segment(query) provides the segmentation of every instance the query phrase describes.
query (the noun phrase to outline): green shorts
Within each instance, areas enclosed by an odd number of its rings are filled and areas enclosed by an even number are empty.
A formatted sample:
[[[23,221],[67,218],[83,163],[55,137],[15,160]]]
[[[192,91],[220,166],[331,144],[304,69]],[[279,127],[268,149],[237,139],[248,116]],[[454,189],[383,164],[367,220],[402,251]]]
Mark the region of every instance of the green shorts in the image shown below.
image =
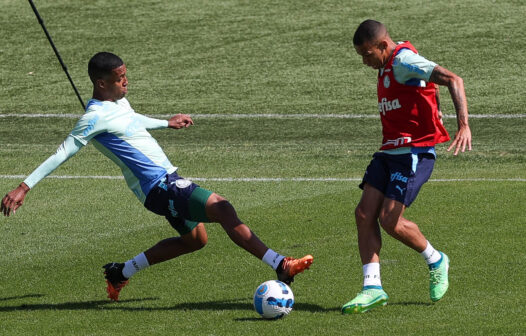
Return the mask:
[[[174,229],[181,235],[189,233],[201,222],[210,222],[206,214],[206,203],[212,192],[208,190],[201,188],[196,184],[179,176],[174,172],[162,180],[149,192],[144,205],[149,210],[166,218]]]

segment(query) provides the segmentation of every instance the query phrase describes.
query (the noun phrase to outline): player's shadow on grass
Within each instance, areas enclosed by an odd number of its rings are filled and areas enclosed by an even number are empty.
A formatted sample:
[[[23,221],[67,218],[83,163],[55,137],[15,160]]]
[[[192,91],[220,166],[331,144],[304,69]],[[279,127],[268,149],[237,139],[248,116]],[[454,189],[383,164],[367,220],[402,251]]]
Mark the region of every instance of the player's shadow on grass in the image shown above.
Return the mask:
[[[393,306],[397,305],[404,306],[431,306],[435,304],[431,302],[427,302],[407,301],[402,301],[400,302],[389,302],[388,305]]]
[[[28,298],[37,298],[45,296],[42,294],[26,294],[26,295],[7,297],[0,297],[0,301],[5,301],[21,299]]]
[[[340,308],[338,307],[329,308],[325,308],[315,304],[305,303],[295,303],[292,310],[296,311],[321,312],[340,312]],[[264,319],[258,316],[259,317],[241,318],[236,318],[233,320],[240,322],[251,322],[249,321],[265,323],[263,322],[274,321],[271,319]],[[254,310],[254,306],[250,305],[250,310]]]
[[[230,310],[244,310],[253,311],[254,309],[252,302],[247,302],[247,298],[240,298],[236,299],[196,302],[191,302],[179,303],[172,306],[160,307],[131,307],[119,304],[129,301],[121,301],[114,305],[105,305],[103,309],[115,309],[127,311],[170,311],[174,310],[187,311],[207,311]],[[294,306],[294,310],[300,311],[323,312],[338,310],[337,308],[325,308],[315,304],[305,303],[296,303]]]
[[[0,307],[0,312],[47,310],[102,310],[143,311],[190,311],[194,310],[201,311],[234,310],[254,310],[252,303],[248,303],[246,298],[235,299],[229,300],[194,302],[179,303],[172,306],[156,307],[142,307],[136,305],[144,302],[157,300],[157,298],[143,298],[141,299],[125,299],[118,302],[112,302],[108,300],[99,300],[56,303],[25,303],[9,306]],[[338,311],[340,308],[325,308],[315,304],[307,303],[295,303],[294,310],[298,311],[321,312]],[[28,294],[28,295],[0,298],[0,302],[4,301],[28,298],[39,298],[45,296],[41,294]]]
[[[52,310],[87,310],[92,309],[96,310],[107,309],[107,307],[115,309],[118,305],[118,303],[114,303],[106,299],[106,300],[85,301],[58,303],[31,303],[0,307],[0,312],[25,311]],[[21,299],[26,298],[37,298],[45,296],[41,294],[29,294],[27,295],[4,298],[0,298],[0,302],[4,301]],[[142,299],[134,299],[118,301],[121,303],[130,303],[157,300],[157,298],[144,298]]]
[[[254,310],[254,307],[252,303],[247,303],[247,298],[241,298],[243,299],[238,299],[218,301],[197,302],[193,302],[177,304],[171,307],[161,308],[152,308],[152,310],[162,309],[171,310],[243,310]],[[299,311],[322,312],[337,310],[339,309],[334,308],[325,308],[321,306],[315,304],[307,303],[294,303],[294,310]]]

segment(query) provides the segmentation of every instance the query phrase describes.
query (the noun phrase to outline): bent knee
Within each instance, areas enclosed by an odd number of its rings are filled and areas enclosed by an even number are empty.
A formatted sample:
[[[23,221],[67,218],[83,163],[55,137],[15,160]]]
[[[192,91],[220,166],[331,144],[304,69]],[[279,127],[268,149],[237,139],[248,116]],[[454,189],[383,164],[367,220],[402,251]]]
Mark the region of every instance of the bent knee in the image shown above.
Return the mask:
[[[205,237],[200,237],[195,240],[194,241],[194,246],[195,250],[197,250],[201,249],[207,245],[208,240],[207,236],[203,236]]]
[[[206,208],[215,210],[216,211],[221,211],[223,212],[233,207],[232,206],[224,197],[223,197],[215,193],[213,193],[208,199],[206,204]]]
[[[185,239],[184,242],[187,247],[193,251],[197,251],[197,250],[201,249],[206,246],[207,242],[208,241],[207,236],[200,236],[190,239]]]
[[[211,221],[218,222],[222,223],[237,217],[236,211],[229,201],[222,197],[214,193],[209,198],[206,205],[206,209],[207,215]]]
[[[359,206],[358,205],[355,209],[355,213],[354,211],[356,222],[358,223],[363,221],[367,218],[364,209],[363,209]]]
[[[203,223],[199,223],[192,232],[182,237],[182,239],[187,248],[193,251],[198,250],[202,248],[207,244],[208,240],[207,233]]]
[[[355,218],[357,227],[362,226],[366,226],[370,225],[371,222],[376,223],[377,219],[371,212],[359,205],[355,208]]]

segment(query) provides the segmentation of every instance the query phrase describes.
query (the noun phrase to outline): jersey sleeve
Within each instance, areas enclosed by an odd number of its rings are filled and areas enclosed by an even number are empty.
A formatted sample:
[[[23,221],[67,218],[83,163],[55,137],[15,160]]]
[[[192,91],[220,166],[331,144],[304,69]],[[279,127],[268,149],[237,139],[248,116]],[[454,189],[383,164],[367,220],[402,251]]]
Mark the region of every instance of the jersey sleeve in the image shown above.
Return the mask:
[[[93,137],[102,132],[105,131],[104,127],[104,123],[101,119],[99,114],[95,111],[90,111],[92,112],[87,112],[80,118],[70,134],[71,136],[84,145],[86,145]]]
[[[428,82],[433,70],[437,64],[431,61],[408,49],[402,49],[395,57],[393,64],[393,71],[395,80],[401,84],[411,85],[413,83],[418,84],[421,80]]]
[[[47,176],[81,149],[85,145],[70,135],[65,140],[59,147],[56,152],[46,160],[25,179],[24,183],[31,189],[41,180]]]
[[[168,127],[168,122],[167,120],[163,120],[152,118],[136,113],[135,114],[135,119],[139,121],[146,129],[154,129],[152,130],[166,128]]]

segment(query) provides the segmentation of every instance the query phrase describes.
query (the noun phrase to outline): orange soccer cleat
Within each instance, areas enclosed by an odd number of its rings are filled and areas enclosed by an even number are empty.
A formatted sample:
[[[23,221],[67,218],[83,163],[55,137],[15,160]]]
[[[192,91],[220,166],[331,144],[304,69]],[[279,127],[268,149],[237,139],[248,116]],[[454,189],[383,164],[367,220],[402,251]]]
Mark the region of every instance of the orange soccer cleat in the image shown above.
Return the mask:
[[[108,298],[113,301],[118,301],[119,295],[122,288],[127,285],[129,281],[122,274],[122,270],[124,267],[124,263],[110,263],[103,266],[105,270],[104,273],[106,280],[107,286],[106,290],[108,294]]]
[[[290,257],[285,257],[277,268],[276,272],[279,280],[289,285],[294,281],[294,276],[302,272],[307,269],[309,269],[313,261],[313,255],[307,255],[302,258],[297,259]]]

